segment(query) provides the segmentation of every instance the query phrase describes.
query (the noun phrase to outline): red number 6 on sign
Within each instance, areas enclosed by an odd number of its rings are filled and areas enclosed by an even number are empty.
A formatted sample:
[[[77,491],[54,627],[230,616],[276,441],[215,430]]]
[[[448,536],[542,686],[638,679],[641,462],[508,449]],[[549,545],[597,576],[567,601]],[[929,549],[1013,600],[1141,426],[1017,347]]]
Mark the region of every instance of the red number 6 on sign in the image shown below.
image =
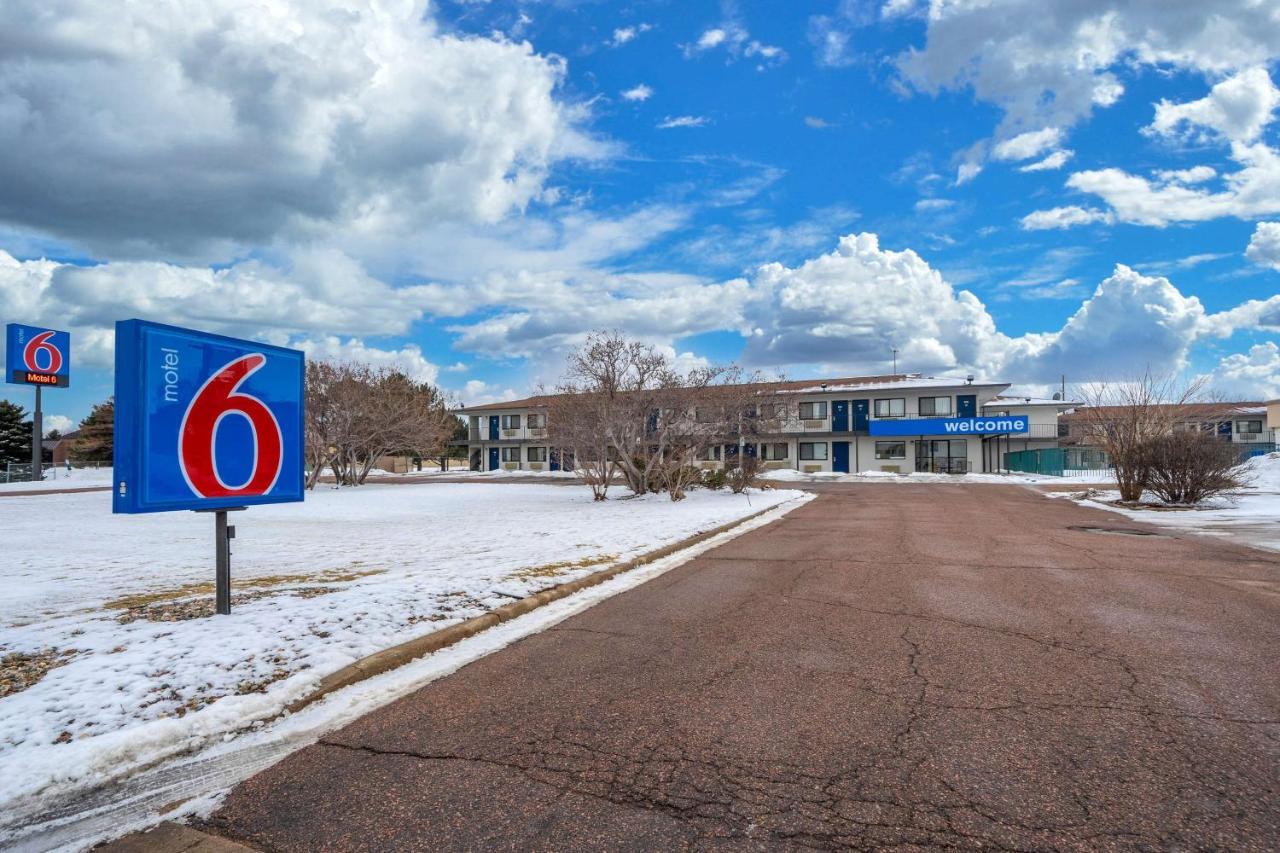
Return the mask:
[[[52,331],[46,331],[32,337],[23,350],[23,359],[27,369],[34,372],[57,373],[63,364],[63,355],[56,346],[49,341],[56,333]],[[47,355],[48,366],[40,366],[40,353]]]
[[[279,424],[275,416],[263,402],[254,396],[236,392],[247,379],[266,364],[266,357],[258,352],[235,359],[223,366],[202,386],[188,406],[179,431],[179,468],[192,491],[204,498],[216,498],[264,495],[273,488],[282,470],[283,441]],[[250,423],[253,438],[252,468],[246,481],[238,485],[228,485],[218,472],[216,442],[218,428],[222,420],[231,415],[240,415]]]

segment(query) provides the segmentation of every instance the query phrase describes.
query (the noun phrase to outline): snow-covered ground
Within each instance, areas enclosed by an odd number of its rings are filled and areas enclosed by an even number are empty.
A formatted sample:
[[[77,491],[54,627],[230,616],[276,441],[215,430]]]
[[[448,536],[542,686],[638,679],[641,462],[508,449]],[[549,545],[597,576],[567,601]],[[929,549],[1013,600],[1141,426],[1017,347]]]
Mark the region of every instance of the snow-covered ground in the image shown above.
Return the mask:
[[[1237,494],[1217,499],[1199,509],[1134,509],[1116,506],[1110,502],[1120,499],[1117,491],[1095,491],[1079,501],[1083,504],[1120,513],[1132,519],[1183,531],[1232,539],[1248,545],[1280,551],[1280,452],[1247,460],[1245,464],[1245,477],[1250,480],[1249,486]]]
[[[867,471],[856,473],[817,472],[805,473],[791,469],[780,469],[762,473],[764,478],[776,482],[816,483],[821,482],[860,482],[897,484],[932,483],[967,484],[981,483],[1004,484],[1105,484],[1115,482],[1110,471],[1071,471],[1064,477],[1018,473],[980,473],[958,474],[910,473],[900,474],[876,471]]]
[[[98,487],[110,488],[112,481],[112,468],[84,468],[68,470],[63,467],[45,472],[45,479],[37,482],[23,481],[8,483],[0,483],[0,494],[7,491],[12,492],[55,490],[73,488]]]
[[[371,471],[369,476],[371,480],[386,479],[417,478],[426,476],[455,477],[462,477],[479,480],[494,479],[546,478],[572,480],[576,479],[580,476],[574,471],[495,470],[491,471],[475,471],[457,466],[446,471],[438,468],[427,468],[421,471],[411,471],[404,473],[395,473],[379,470]]]
[[[211,617],[213,566],[212,519],[192,512],[113,517],[108,492],[7,498],[0,505],[0,536],[6,551],[0,570],[5,606],[0,613],[0,657],[27,654],[45,674],[34,685],[0,698],[0,766],[23,770],[0,774],[0,814],[39,795],[101,779],[250,727],[310,691],[320,677],[373,652],[739,517],[801,496],[794,491],[776,490],[745,495],[698,490],[678,504],[658,495],[594,503],[588,490],[535,484],[516,489],[493,483],[439,484],[318,489],[302,504],[257,507],[233,515],[233,616]]]

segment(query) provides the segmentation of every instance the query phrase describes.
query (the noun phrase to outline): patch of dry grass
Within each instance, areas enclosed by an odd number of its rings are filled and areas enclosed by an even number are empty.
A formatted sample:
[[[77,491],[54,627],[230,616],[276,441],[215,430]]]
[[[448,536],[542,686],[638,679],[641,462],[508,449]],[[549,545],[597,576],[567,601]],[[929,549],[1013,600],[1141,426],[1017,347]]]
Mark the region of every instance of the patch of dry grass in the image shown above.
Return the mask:
[[[21,692],[39,682],[50,670],[69,663],[76,653],[76,649],[61,649],[51,648],[32,653],[16,652],[0,657],[0,698]]]
[[[504,579],[553,578],[574,570],[592,567],[616,561],[618,555],[612,554],[603,554],[593,557],[585,557],[575,561],[559,561],[519,570],[506,575]]]
[[[212,597],[215,593],[215,584],[211,582],[199,582],[159,590],[122,596],[104,603],[107,609],[126,611],[116,618],[123,623],[131,622],[145,617],[151,621],[179,621],[211,614],[213,609]],[[274,594],[290,593],[304,597],[312,597],[337,591],[335,586],[306,586],[291,590],[277,588],[303,584],[325,584],[346,583],[386,571],[382,569],[359,570],[345,569],[332,569],[317,573],[268,575],[234,580],[233,588],[251,590],[233,597],[233,603],[250,601]]]

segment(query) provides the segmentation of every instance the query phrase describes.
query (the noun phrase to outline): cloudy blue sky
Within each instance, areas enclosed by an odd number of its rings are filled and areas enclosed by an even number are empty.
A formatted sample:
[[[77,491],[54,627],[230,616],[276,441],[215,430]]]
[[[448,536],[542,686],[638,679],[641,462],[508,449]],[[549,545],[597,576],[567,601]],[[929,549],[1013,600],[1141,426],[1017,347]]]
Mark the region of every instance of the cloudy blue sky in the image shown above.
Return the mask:
[[[555,380],[563,354],[593,328],[620,328],[693,360],[733,361],[794,376],[887,371],[895,347],[901,369],[1005,379],[1029,390],[1156,369],[1207,375],[1229,397],[1280,397],[1280,5],[1262,0],[1106,2],[1088,0],[816,0],[809,2],[585,2],[581,0],[177,0],[165,4],[6,0],[0,13],[0,319],[71,329],[75,343],[73,389],[49,393],[49,413],[75,420],[111,391],[112,322],[135,316],[301,346],[314,356],[394,363],[469,402],[491,400]],[[28,403],[31,392],[9,385],[8,398]]]

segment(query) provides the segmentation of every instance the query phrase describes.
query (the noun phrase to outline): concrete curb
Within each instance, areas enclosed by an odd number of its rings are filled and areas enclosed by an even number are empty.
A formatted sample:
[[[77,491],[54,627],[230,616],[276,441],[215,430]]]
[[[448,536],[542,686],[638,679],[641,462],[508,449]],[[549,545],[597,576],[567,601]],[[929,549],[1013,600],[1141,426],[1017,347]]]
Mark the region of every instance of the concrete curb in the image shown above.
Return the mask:
[[[289,713],[295,713],[337,691],[406,664],[418,658],[455,644],[485,630],[523,615],[545,605],[606,581],[622,573],[666,557],[733,529],[790,502],[774,505],[586,576],[554,586],[449,627],[413,639],[366,657],[322,678],[315,690],[285,707]]]

